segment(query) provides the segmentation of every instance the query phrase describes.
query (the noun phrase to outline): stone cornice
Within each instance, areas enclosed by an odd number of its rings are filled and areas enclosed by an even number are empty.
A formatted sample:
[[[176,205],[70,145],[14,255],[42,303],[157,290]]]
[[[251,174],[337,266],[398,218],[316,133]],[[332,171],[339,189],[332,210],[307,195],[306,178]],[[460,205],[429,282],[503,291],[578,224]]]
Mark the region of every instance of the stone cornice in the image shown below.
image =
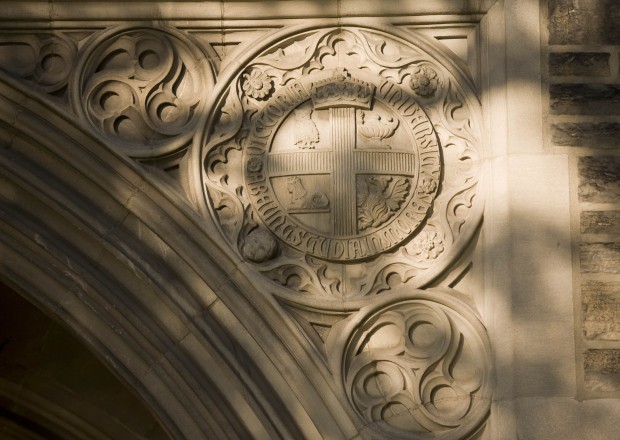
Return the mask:
[[[435,15],[435,18],[442,15],[471,15],[484,14],[497,0],[458,0],[412,1],[405,2],[393,1],[379,2],[372,0],[318,1],[285,0],[281,1],[204,1],[157,2],[131,1],[131,8],[126,8],[128,2],[112,1],[0,1],[0,16],[5,20],[34,21],[91,20],[138,20],[147,19],[170,20],[254,20],[295,18],[358,17],[374,16],[393,17]]]

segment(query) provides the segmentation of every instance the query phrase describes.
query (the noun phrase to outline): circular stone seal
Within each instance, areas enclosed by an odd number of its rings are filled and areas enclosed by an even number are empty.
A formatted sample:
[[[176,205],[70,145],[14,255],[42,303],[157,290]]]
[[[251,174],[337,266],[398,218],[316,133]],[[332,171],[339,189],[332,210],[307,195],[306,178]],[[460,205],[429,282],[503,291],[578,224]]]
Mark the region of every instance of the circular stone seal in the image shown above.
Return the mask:
[[[436,134],[429,119],[413,97],[397,84],[380,77],[361,72],[352,73],[339,69],[296,79],[274,93],[255,118],[244,153],[244,179],[251,203],[267,228],[286,244],[302,252],[322,259],[340,262],[365,260],[396,246],[412,235],[425,218],[438,189],[441,170],[440,152]]]

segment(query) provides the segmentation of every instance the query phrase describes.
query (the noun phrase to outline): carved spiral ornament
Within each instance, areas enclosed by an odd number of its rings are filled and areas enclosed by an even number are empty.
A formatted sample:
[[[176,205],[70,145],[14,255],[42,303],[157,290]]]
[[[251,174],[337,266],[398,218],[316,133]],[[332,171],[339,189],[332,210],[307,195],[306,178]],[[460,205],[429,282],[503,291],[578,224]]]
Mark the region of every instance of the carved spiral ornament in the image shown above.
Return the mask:
[[[57,32],[52,34],[44,33],[36,35],[16,34],[8,33],[0,36],[0,56],[5,56],[13,61],[5,64],[0,67],[27,80],[33,81],[47,93],[53,93],[61,95],[65,90],[75,61],[77,49],[74,42],[61,33]]]
[[[169,153],[187,144],[192,135],[195,124],[204,106],[205,97],[212,87],[213,80],[205,57],[184,34],[167,29],[128,29],[109,35],[100,36],[92,45],[92,51],[84,57],[77,86],[77,110],[82,113],[98,132],[126,153],[135,157],[147,157]]]
[[[410,299],[382,308],[366,318],[355,331],[348,344],[343,364],[345,388],[351,402],[360,415],[373,429],[389,434],[390,438],[410,438],[413,433],[418,439],[431,438],[461,439],[477,429],[486,417],[490,404],[488,344],[485,332],[475,317],[466,316],[445,305],[425,299]]]

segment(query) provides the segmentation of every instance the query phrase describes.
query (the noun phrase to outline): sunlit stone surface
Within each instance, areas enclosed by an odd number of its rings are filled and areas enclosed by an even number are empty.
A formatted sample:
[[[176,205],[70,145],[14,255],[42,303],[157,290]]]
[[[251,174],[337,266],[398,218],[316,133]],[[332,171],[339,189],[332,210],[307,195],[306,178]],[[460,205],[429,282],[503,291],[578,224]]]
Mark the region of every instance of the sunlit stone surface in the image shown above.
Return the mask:
[[[17,323],[34,313],[10,306],[0,343],[0,438],[124,438],[129,430],[136,438],[377,440],[400,439],[493,440],[612,439],[620,432],[620,207],[618,3],[609,0],[375,2],[364,0],[321,1],[95,2],[91,1],[0,2],[0,273],[7,299],[22,295],[68,331],[120,380],[117,384],[96,368],[81,368],[62,350],[46,354],[49,365],[29,345],[46,338]],[[128,413],[95,385],[101,381],[110,384],[110,393],[133,393],[143,407]],[[55,392],[65,382],[75,396]]]

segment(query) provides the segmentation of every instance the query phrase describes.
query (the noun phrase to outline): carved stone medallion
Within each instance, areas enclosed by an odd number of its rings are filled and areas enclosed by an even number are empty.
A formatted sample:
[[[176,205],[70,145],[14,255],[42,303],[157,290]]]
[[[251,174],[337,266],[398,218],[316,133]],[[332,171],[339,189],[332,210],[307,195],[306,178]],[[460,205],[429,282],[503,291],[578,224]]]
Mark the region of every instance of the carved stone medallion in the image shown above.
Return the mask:
[[[203,193],[196,198],[205,201],[206,211],[234,248],[263,276],[273,282],[273,291],[333,298],[373,295],[405,282],[417,288],[432,280],[455,260],[473,235],[481,218],[482,206],[478,191],[479,105],[470,81],[431,45],[408,34],[393,35],[383,30],[350,26],[281,32],[249,49],[245,58],[221,73],[218,83],[230,82],[221,86],[194,163],[199,166]]]
[[[213,86],[213,78],[205,54],[184,34],[171,28],[123,27],[100,34],[88,42],[86,51],[80,59],[72,92],[73,103],[76,110],[102,137],[124,153],[137,158],[148,158],[172,153],[188,144],[208,94]]]
[[[346,338],[342,361],[333,365],[342,372],[343,387],[349,399],[368,429],[382,431],[389,438],[429,438],[461,439],[468,438],[481,427],[488,414],[491,402],[491,378],[489,342],[484,327],[467,306],[451,299],[449,291],[435,292],[414,291],[393,300],[367,308],[354,318],[339,324],[328,344],[338,348]]]
[[[327,260],[346,261],[367,259],[398,245],[412,234],[424,219],[435,194],[440,173],[439,147],[432,125],[415,100],[396,84],[378,77],[368,81],[353,76],[343,69],[299,78],[278,90],[256,117],[244,151],[245,185],[253,206],[266,227],[285,243],[303,253]],[[433,184],[430,192],[421,185],[423,179]]]
[[[0,56],[12,62],[3,62],[0,68],[26,80],[32,81],[45,92],[60,97],[64,97],[66,86],[74,64],[77,50],[75,42],[61,32],[22,33],[4,32],[0,36]]]

